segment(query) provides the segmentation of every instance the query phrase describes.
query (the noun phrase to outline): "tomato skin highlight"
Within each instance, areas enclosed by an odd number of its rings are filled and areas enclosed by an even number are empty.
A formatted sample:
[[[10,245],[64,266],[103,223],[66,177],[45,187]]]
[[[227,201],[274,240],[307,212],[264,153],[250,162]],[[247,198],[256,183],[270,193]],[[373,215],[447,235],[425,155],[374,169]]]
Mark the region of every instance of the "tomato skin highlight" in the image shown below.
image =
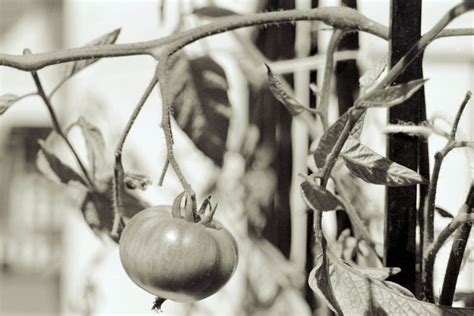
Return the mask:
[[[135,215],[127,224],[120,239],[120,256],[123,267],[130,278],[139,286],[148,292],[157,296],[179,302],[191,302],[203,299],[217,292],[230,278],[235,270],[238,259],[237,244],[231,234],[218,222],[214,220],[207,226],[171,216],[171,206],[156,206],[144,210]]]

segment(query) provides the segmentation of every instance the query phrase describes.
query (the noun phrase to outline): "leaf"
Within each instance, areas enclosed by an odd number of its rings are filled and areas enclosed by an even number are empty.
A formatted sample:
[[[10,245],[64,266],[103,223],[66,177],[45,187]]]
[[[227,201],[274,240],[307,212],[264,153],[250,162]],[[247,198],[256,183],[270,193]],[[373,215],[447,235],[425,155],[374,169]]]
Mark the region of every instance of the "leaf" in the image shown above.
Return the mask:
[[[16,95],[12,94],[5,94],[1,96],[0,97],[0,115],[4,114],[12,105],[20,99],[20,97]]]
[[[353,138],[349,138],[346,143],[346,146],[343,154],[341,155],[344,160],[346,165],[354,176],[358,177],[369,183],[386,185],[389,186],[405,186],[425,183],[427,182],[421,175],[410,169],[394,162],[376,153],[366,146],[362,144],[357,140]]]
[[[266,63],[265,65],[267,69],[268,83],[270,90],[277,100],[281,102],[294,117],[300,114],[304,111],[307,111],[313,114],[315,111],[302,105],[294,96],[292,90],[285,82],[280,80],[277,76],[274,75],[269,66]]]
[[[221,7],[213,6],[206,6],[197,9],[193,11],[193,14],[199,16],[209,18],[214,18],[225,17],[235,15],[241,15],[235,12]]]
[[[394,282],[388,281],[383,282],[389,287],[394,290],[403,295],[416,299],[415,295],[409,290],[398,284]]]
[[[330,268],[331,268],[328,261],[327,250],[327,242],[323,235],[321,230],[315,232],[315,244],[313,252],[315,255],[314,266],[308,278],[308,284],[312,290],[324,299],[329,307],[333,311],[338,315],[344,315],[343,311],[335,294],[335,290],[331,282],[331,278],[330,277],[333,273]]]
[[[99,179],[100,177],[99,172],[104,172],[107,168],[107,164],[105,159],[106,151],[104,139],[102,134],[100,130],[95,126],[88,122],[85,118],[81,116],[78,121],[78,125],[80,126],[87,147],[88,157],[94,179]]]
[[[65,64],[65,78],[62,80],[65,80],[71,77],[83,69],[99,60],[99,57],[94,59],[88,59],[80,60],[73,62]],[[120,33],[121,29],[119,28],[96,39],[90,42],[83,47],[99,46],[111,44],[115,43]]]
[[[393,275],[398,274],[401,270],[400,268],[396,268],[384,267],[380,268],[364,267],[353,266],[354,269],[368,277],[379,280],[384,280]]]
[[[38,154],[38,166],[40,170],[46,175],[50,175],[51,171],[61,182],[67,184],[71,182],[78,182],[87,187],[87,185],[84,179],[70,167],[66,165],[54,154],[47,149],[44,140],[39,140],[38,142],[41,148]],[[50,168],[50,170],[46,168],[41,162],[43,156]]]
[[[316,150],[313,154],[313,158],[317,167],[322,168],[326,161],[327,156],[329,155],[341,134],[347,121],[349,116],[349,112],[346,112],[335,121],[328,129],[323,135],[320,140],[318,146]],[[351,132],[351,135],[354,137],[359,138],[362,131],[365,117],[365,113],[363,113],[360,119],[356,123],[354,127]]]
[[[197,147],[217,165],[221,167],[226,149],[227,134],[231,113],[231,108],[227,92],[227,81],[225,71],[211,57],[205,56],[195,59],[189,59],[183,54],[177,58],[170,72],[169,82],[170,94],[173,100],[174,117],[181,128],[191,139]]]
[[[380,76],[382,74],[386,67],[386,61],[379,61],[371,68],[362,75],[359,80],[359,85],[362,87],[368,87],[372,85]]]
[[[89,192],[85,198],[81,207],[81,210],[85,220],[94,232],[100,235],[100,233],[104,233],[108,235],[117,242],[110,234],[113,224],[114,213],[113,204],[112,179],[107,179],[105,188],[93,192]],[[137,213],[150,206],[147,203],[137,198],[133,195],[125,191],[122,194],[122,215],[127,218],[131,218]]]
[[[317,185],[313,185],[306,181],[301,182],[301,190],[303,198],[310,207],[316,210],[323,211],[335,210],[338,207],[342,205],[339,201],[332,193],[321,186]]]
[[[448,218],[454,218],[454,216],[446,210],[445,209],[438,206],[436,206],[435,209],[436,213],[437,211],[438,213],[441,217]]]
[[[428,79],[417,79],[404,84],[393,86],[388,87],[384,89],[376,90],[372,91],[364,96],[360,99],[356,101],[356,107],[360,108],[381,107],[391,107],[402,103],[407,100],[417,91],[421,88]]]
[[[365,119],[366,113],[367,112],[364,112],[354,126],[351,132],[351,136],[357,139],[359,139],[362,133]]]
[[[316,293],[327,292],[327,288],[330,287],[338,307],[340,309],[339,314],[348,315],[426,315],[472,315],[474,310],[469,308],[454,308],[442,306],[438,306],[417,300],[409,295],[409,291],[405,289],[402,295],[401,286],[394,287],[393,283],[372,278],[359,271],[355,268],[336,257],[324,244],[324,237],[317,246],[320,252],[316,252],[315,268],[311,272],[309,278],[309,285]],[[321,273],[326,270],[331,273]],[[336,311],[332,303],[330,306]]]

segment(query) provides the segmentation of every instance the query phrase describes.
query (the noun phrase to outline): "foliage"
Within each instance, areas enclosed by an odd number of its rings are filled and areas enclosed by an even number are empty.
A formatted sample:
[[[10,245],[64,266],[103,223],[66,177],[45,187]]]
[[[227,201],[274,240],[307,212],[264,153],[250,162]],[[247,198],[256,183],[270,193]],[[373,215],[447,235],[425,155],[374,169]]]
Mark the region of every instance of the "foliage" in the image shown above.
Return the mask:
[[[348,8],[319,8],[307,12],[291,11],[269,12],[246,16],[238,15],[228,10],[211,6],[195,10],[193,14],[208,18],[226,17],[199,28],[172,35],[166,38],[140,43],[114,45],[120,33],[119,29],[99,37],[82,48],[53,54],[32,55],[27,49],[22,57],[0,54],[0,64],[31,72],[38,92],[22,96],[7,94],[0,96],[0,114],[4,114],[13,105],[26,96],[39,95],[47,107],[52,118],[54,130],[46,141],[40,143],[38,166],[49,178],[86,191],[80,208],[87,223],[100,236],[106,235],[118,242],[127,221],[148,205],[127,189],[145,189],[154,182],[145,175],[131,174],[123,170],[121,153],[128,134],[143,105],[158,82],[163,102],[162,126],[167,148],[166,159],[159,185],[169,167],[173,169],[185,191],[173,209],[180,209],[182,196],[186,195],[185,215],[199,216],[196,206],[196,195],[183,174],[173,152],[172,117],[198,148],[218,166],[223,167],[225,161],[227,136],[231,114],[226,73],[221,66],[208,56],[192,58],[181,52],[182,48],[201,38],[247,26],[295,22],[301,20],[322,22],[335,28],[333,50],[346,31],[364,31],[388,40],[388,29]],[[451,35],[443,29],[456,17],[474,8],[472,1],[465,1],[453,8],[393,67],[384,74],[386,62],[379,62],[358,80],[364,91],[351,109],[329,126],[327,112],[333,64],[332,51],[328,55],[319,109],[310,109],[299,102],[288,83],[280,76],[275,74],[265,59],[260,60],[267,68],[268,89],[296,119],[303,117],[309,129],[319,124],[319,118],[325,130],[319,140],[317,148],[311,154],[316,166],[313,174],[305,175],[300,185],[301,196],[314,214],[314,267],[309,276],[309,285],[328,305],[335,313],[342,315],[394,315],[398,314],[471,315],[473,311],[469,309],[458,309],[434,304],[432,284],[433,267],[437,252],[449,236],[462,225],[472,222],[472,215],[452,217],[451,222],[435,240],[433,230],[433,218],[437,183],[442,161],[453,148],[472,147],[472,142],[459,139],[456,130],[462,113],[470,98],[469,92],[456,115],[446,146],[438,153],[430,182],[425,212],[425,226],[421,228],[427,237],[422,261],[423,267],[421,300],[417,299],[410,291],[385,279],[399,270],[392,268],[375,268],[359,267],[338,258],[333,252],[321,226],[324,211],[344,210],[351,220],[357,240],[356,250],[363,254],[361,241],[366,242],[376,259],[380,256],[360,216],[360,210],[355,209],[341,185],[337,172],[346,167],[352,175],[369,183],[387,186],[405,186],[427,184],[427,180],[415,171],[396,163],[379,154],[360,142],[366,111],[376,107],[393,107],[405,102],[424,85],[427,79],[420,78],[400,85],[391,85],[398,75],[437,37]],[[113,159],[99,128],[82,117],[63,131],[51,104],[51,97],[66,81],[101,58],[139,54],[152,55],[158,62],[155,74],[139,101],[121,137]],[[47,95],[44,90],[37,71],[46,66],[66,62],[65,78]],[[75,127],[79,128],[84,139],[86,160],[69,140],[69,133]],[[56,142],[64,142],[74,157],[73,163],[64,159],[54,147]],[[472,198],[468,197],[462,210],[472,210]],[[454,30],[454,34],[471,35],[472,30]],[[256,204],[264,204],[266,199],[256,196]],[[332,178],[335,183],[335,191],[327,185]],[[455,256],[463,256],[464,250],[453,252]],[[261,195],[271,196],[271,190]],[[253,155],[259,151],[253,148]]]

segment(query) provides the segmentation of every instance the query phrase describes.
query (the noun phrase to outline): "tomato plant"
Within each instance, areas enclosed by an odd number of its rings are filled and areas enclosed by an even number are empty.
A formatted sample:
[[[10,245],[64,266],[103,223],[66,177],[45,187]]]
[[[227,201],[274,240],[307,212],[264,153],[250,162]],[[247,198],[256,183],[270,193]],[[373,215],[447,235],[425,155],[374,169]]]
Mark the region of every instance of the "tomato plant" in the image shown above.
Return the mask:
[[[428,119],[421,113],[425,105],[421,97],[426,81],[421,73],[409,74],[410,67],[421,63],[424,51],[434,40],[445,37],[474,35],[474,29],[445,29],[454,19],[474,9],[474,2],[470,0],[458,3],[423,35],[413,32],[414,38],[406,36],[404,23],[394,23],[388,28],[347,7],[309,9],[267,12],[246,16],[213,7],[193,11],[194,15],[209,18],[233,16],[163,38],[144,42],[115,44],[121,30],[108,33],[81,48],[50,53],[34,54],[26,48],[22,56],[0,54],[0,65],[31,72],[37,91],[20,96],[8,94],[0,96],[0,114],[25,97],[36,95],[42,99],[50,114],[54,130],[49,140],[57,138],[66,144],[77,165],[75,169],[64,163],[52,150],[48,141],[39,144],[42,161],[62,184],[77,184],[87,192],[81,209],[89,226],[101,234],[105,233],[119,243],[121,261],[126,272],[137,285],[157,297],[156,306],[166,298],[179,302],[194,302],[212,295],[225,285],[236,269],[238,258],[237,243],[227,229],[213,218],[215,209],[207,198],[198,212],[195,206],[196,194],[186,178],[174,153],[173,119],[204,154],[225,171],[231,156],[238,167],[225,175],[239,183],[228,188],[224,197],[234,201],[240,198],[237,209],[253,223],[240,241],[251,240],[249,249],[264,238],[260,228],[270,215],[260,216],[260,210],[279,200],[274,195],[279,186],[274,186],[271,169],[288,155],[275,155],[274,149],[267,152],[264,129],[253,126],[240,134],[242,138],[229,149],[226,136],[231,129],[231,110],[225,72],[210,56],[194,59],[182,52],[183,48],[202,38],[245,27],[310,21],[323,23],[334,28],[326,52],[323,81],[311,87],[308,78],[298,77],[293,88],[282,75],[293,72],[303,74],[300,68],[283,70],[308,63],[302,52],[310,47],[299,48],[298,58],[290,61],[291,67],[268,59],[247,41],[234,34],[249,56],[243,63],[250,69],[248,81],[281,103],[288,111],[289,123],[296,122],[305,127],[302,154],[295,155],[310,159],[300,168],[287,165],[292,174],[291,184],[301,195],[298,203],[311,211],[312,226],[302,221],[295,227],[301,237],[300,244],[291,244],[290,260],[282,259],[269,247],[261,247],[262,261],[287,263],[303,254],[301,270],[306,269],[309,286],[330,309],[339,315],[398,314],[473,314],[471,309],[450,308],[473,220],[474,184],[471,179],[469,193],[456,216],[448,215],[451,222],[435,235],[434,214],[440,210],[436,203],[438,181],[443,160],[455,148],[473,149],[474,144],[458,133],[459,121],[473,93],[467,92],[447,133],[435,125],[436,118]],[[72,76],[102,58],[148,54],[158,62],[152,77],[138,101],[116,145],[113,167],[101,159],[105,154],[105,144],[100,130],[83,119],[65,128],[61,125],[52,103],[52,95]],[[129,133],[145,103],[158,83],[161,96],[161,127],[164,134],[166,153],[158,185],[162,186],[168,168],[172,170],[184,191],[173,204],[145,208],[127,189],[144,189],[154,181],[145,176],[127,173],[122,162],[122,152]],[[400,36],[407,39],[403,49],[391,48],[398,55],[366,72],[361,78],[359,95],[336,121],[330,122],[332,81],[338,45],[347,34],[355,31],[368,33],[393,43],[401,42]],[[385,252],[382,256],[361,215],[366,208],[356,189],[357,180],[393,188],[387,194],[391,210],[410,204],[403,212],[386,211],[387,218],[395,219],[394,223],[386,221]],[[399,139],[386,158],[366,145],[361,137],[366,113],[374,108],[397,109],[390,121],[392,131]],[[270,305],[279,298],[283,287],[295,289],[299,295],[302,285],[292,284],[292,269],[273,264],[259,270],[249,264],[245,281],[251,281],[249,275],[267,272],[278,286],[267,286],[270,299],[258,293],[251,293],[261,305]],[[412,164],[396,156],[407,158],[410,150],[398,144],[410,143],[417,149],[431,134],[446,139],[446,145],[436,153],[431,175],[428,162],[413,155]],[[440,249],[455,231],[456,235],[439,301],[433,289],[434,265]],[[323,213],[342,210],[349,220],[351,234],[334,241],[323,229]],[[39,75],[41,68],[67,62],[66,76],[49,94],[45,90]],[[87,164],[68,138],[68,133],[76,124],[81,128],[89,155]],[[351,255],[341,259],[332,249],[350,236],[352,243]],[[408,112],[406,106],[413,101],[418,108],[411,109],[418,117],[399,122]],[[315,107],[306,100],[310,87],[317,96]],[[311,173],[297,180],[292,171],[302,169],[305,174],[309,167]],[[265,65],[267,73],[266,81],[254,78],[256,72],[263,70]],[[270,138],[283,142],[280,132],[272,129]],[[296,222],[301,215],[291,205],[292,221]],[[280,230],[274,234],[280,239],[285,239]],[[181,206],[184,195],[191,202]],[[279,212],[278,220],[288,225]],[[108,169],[107,177],[101,174],[102,169]],[[427,147],[419,148],[427,156]],[[276,120],[278,116],[263,116]],[[402,6],[410,11],[412,6]]]
[[[148,292],[162,298],[169,299],[179,302],[191,302],[203,299],[215,293],[229,280],[236,268],[238,259],[237,244],[230,232],[217,221],[210,218],[202,217],[199,222],[188,221],[175,212],[171,215],[172,206],[162,205],[145,209],[134,216],[127,224],[121,236],[120,243],[120,256],[124,269],[133,281]]]

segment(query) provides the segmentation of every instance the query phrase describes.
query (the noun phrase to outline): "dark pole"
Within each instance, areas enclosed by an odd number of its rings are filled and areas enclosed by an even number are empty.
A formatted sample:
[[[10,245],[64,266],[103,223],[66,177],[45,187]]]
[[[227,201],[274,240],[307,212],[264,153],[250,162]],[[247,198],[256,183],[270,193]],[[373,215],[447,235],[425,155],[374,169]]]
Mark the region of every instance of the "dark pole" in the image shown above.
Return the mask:
[[[263,92],[262,99],[259,105],[260,116],[258,125],[261,133],[260,145],[269,147],[273,149],[273,159],[272,167],[277,177],[277,187],[273,205],[265,210],[266,220],[267,221],[262,235],[271,242],[288,258],[290,252],[291,238],[290,190],[292,171],[292,161],[291,128],[292,116],[274,97],[269,90]],[[256,44],[265,56],[271,60],[290,59],[294,57],[294,51],[295,29],[294,25],[286,24],[279,26],[270,26],[259,31]],[[265,11],[274,11],[284,9],[295,9],[295,0],[271,0],[266,3]],[[284,76],[291,85],[293,81],[292,76]]]
[[[386,188],[385,236],[385,266],[401,268],[401,272],[389,279],[415,292],[416,281],[416,258],[417,186]],[[390,68],[420,39],[421,25],[421,16],[422,0],[409,1],[403,0],[391,0],[390,37]],[[417,137],[413,137],[402,134],[393,134],[388,137],[388,158],[413,170],[418,170],[421,150],[420,141]],[[425,117],[424,90],[420,90],[403,104],[389,109],[389,124],[396,124],[401,121],[419,123]],[[422,56],[420,56],[395,80],[394,84],[398,84],[423,77],[422,64]]]
[[[354,104],[356,92],[357,94],[359,87],[358,80],[360,76],[356,61],[354,60],[338,61],[335,68],[335,78],[337,98],[338,101],[339,115],[343,114]],[[359,34],[356,32],[345,35],[340,41],[338,50],[354,50],[359,49]],[[342,211],[338,211],[336,214],[337,224],[337,236],[339,236],[341,232],[348,228],[352,227],[349,219],[346,213]],[[350,8],[357,9],[357,0],[342,0],[342,5],[346,6]]]

